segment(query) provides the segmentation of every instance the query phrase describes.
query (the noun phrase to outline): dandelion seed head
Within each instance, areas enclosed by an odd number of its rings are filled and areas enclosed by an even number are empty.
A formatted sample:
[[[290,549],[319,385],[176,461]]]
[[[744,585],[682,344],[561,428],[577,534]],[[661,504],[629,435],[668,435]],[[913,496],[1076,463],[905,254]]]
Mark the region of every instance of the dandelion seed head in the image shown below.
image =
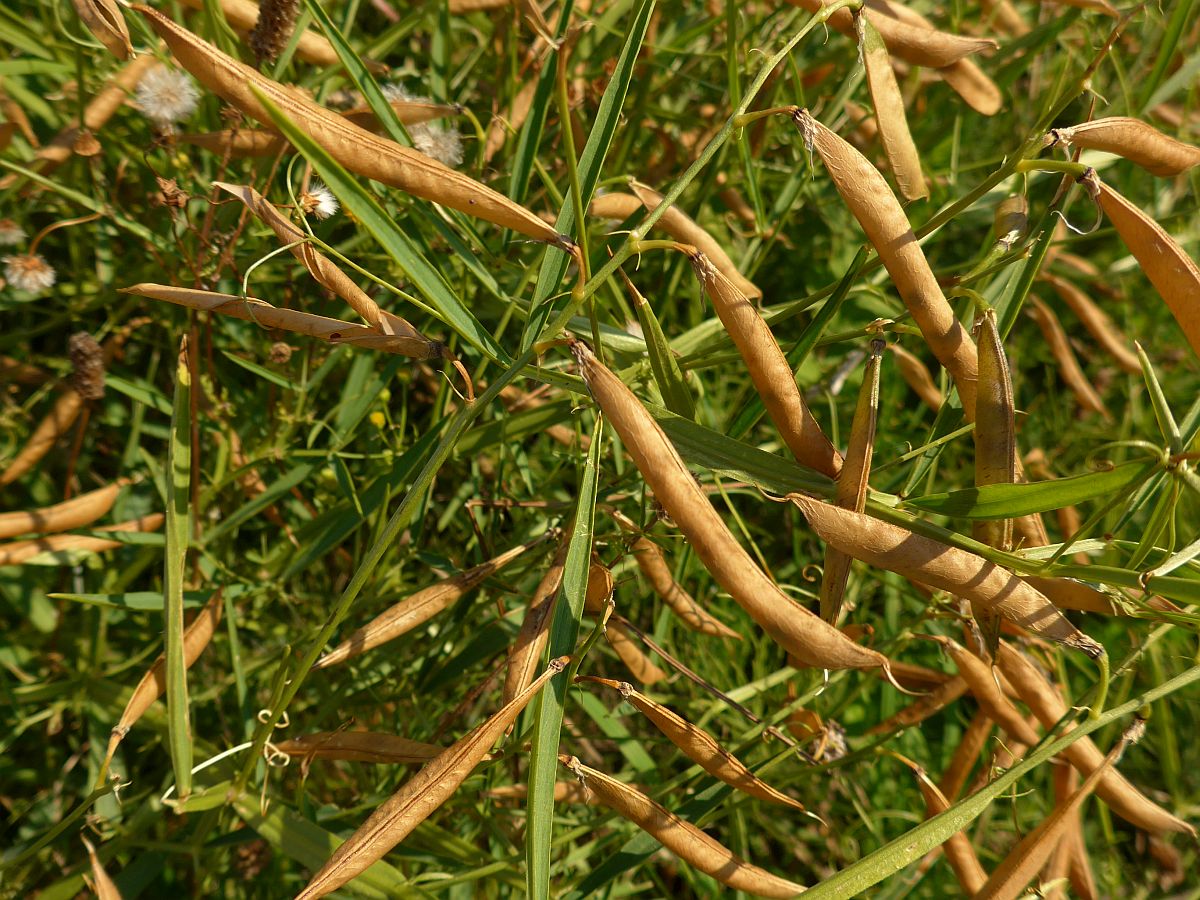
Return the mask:
[[[312,182],[308,190],[300,195],[299,202],[306,215],[310,215],[320,220],[326,219],[337,213],[340,207],[339,202],[328,187],[319,182]]]
[[[5,245],[9,246],[21,243],[27,236],[26,231],[17,223],[11,219],[0,219],[0,245]]]
[[[463,162],[463,151],[461,137],[457,130],[444,128],[436,123],[423,123],[409,127],[410,134],[417,150],[451,167],[456,167]]]
[[[381,91],[385,98],[390,103],[405,102],[431,102],[430,98],[417,96],[412,93],[406,86],[396,83],[391,83],[382,86]]]
[[[3,265],[5,278],[12,287],[32,293],[39,293],[52,287],[56,281],[56,274],[54,270],[40,254],[6,256],[0,261]]]
[[[199,91],[189,76],[178,70],[159,65],[151,69],[140,79],[136,91],[136,99],[144,114],[161,128],[166,129],[190,116],[196,109],[200,96]]]

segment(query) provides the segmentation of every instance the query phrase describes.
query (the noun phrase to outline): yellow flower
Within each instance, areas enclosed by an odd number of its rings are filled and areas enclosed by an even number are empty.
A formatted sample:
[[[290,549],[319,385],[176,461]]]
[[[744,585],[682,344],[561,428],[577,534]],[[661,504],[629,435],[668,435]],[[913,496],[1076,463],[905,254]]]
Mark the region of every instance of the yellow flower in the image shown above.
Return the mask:
[[[378,428],[383,428],[386,423],[386,418],[383,412],[379,411],[377,411],[370,413],[369,420]]]

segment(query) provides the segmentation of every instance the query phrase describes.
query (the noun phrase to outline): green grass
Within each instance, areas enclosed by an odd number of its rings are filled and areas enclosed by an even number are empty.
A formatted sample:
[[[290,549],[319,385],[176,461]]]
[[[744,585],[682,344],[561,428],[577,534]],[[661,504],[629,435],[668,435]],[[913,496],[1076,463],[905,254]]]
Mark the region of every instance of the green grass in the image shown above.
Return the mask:
[[[1200,803],[1196,637],[1200,596],[1200,481],[1192,469],[1200,412],[1197,356],[1118,237],[1078,190],[1058,197],[1059,175],[1016,168],[1039,151],[1042,130],[1104,115],[1139,115],[1185,141],[1199,137],[1192,0],[1140,8],[1107,53],[1113,19],[1079,9],[1019,3],[1033,30],[977,62],[1005,93],[1002,112],[986,118],[915,69],[900,79],[932,197],[906,210],[933,267],[968,323],[975,291],[996,308],[1013,374],[1020,449],[1043,448],[1058,481],[974,491],[972,439],[952,391],[938,414],[922,404],[885,355],[870,513],[1029,574],[1042,568],[1106,585],[1138,614],[1121,618],[1070,614],[1113,660],[1107,713],[1043,744],[930,823],[912,773],[885,749],[941,774],[977,708],[969,695],[914,729],[874,736],[868,730],[912,701],[874,674],[798,670],[711,578],[655,500],[556,339],[566,329],[591,343],[653,412],[741,541],[790,595],[816,610],[823,547],[795,508],[763,499],[797,489],[831,497],[832,482],[790,460],[729,340],[679,253],[633,253],[634,240],[660,238],[653,213],[618,225],[578,215],[595,193],[641,179],[706,227],[764,293],[764,313],[825,433],[845,448],[872,322],[933,368],[934,360],[855,221],[785,115],[746,123],[737,113],[798,103],[844,137],[855,131],[846,103],[870,104],[853,42],[790,5],[614,1],[546,10],[563,49],[548,47],[513,8],[458,16],[439,3],[397,5],[395,22],[370,3],[312,4],[302,19],[330,25],[347,70],[311,66],[292,53],[263,70],[330,103],[358,88],[377,107],[389,81],[464,107],[465,172],[545,216],[587,250],[583,277],[560,251],[353,176],[286,119],[297,151],[278,160],[228,160],[161,135],[129,104],[96,133],[101,152],[37,176],[35,149],[19,129],[0,153],[0,214],[33,235],[50,223],[98,212],[100,219],[49,233],[38,248],[58,278],[43,294],[0,288],[0,354],[43,368],[44,384],[0,378],[0,468],[17,454],[70,375],[66,336],[85,329],[100,339],[147,315],[108,369],[107,392],[31,473],[0,490],[3,510],[43,507],[126,475],[138,479],[94,527],[167,511],[172,527],[100,554],[46,555],[0,570],[0,896],[76,897],[92,874],[80,836],[87,833],[124,896],[290,896],[412,771],[353,762],[265,763],[271,741],[347,726],[448,745],[498,709],[506,655],[555,546],[547,541],[414,632],[336,668],[309,669],[324,649],[408,594],[557,526],[571,541],[548,653],[574,653],[580,673],[630,678],[581,607],[591,557],[614,568],[617,610],[720,695],[678,674],[645,691],[700,726],[826,823],[768,806],[709,777],[613,693],[556,679],[450,801],[341,896],[717,897],[724,889],[603,808],[551,802],[560,751],[634,784],[753,863],[831,896],[946,897],[960,890],[946,862],[919,859],[961,825],[989,872],[1053,807],[1051,753],[1086,730],[1106,750],[1139,708],[1150,712],[1147,737],[1125,754],[1120,771],[1158,802],[1195,824]],[[144,280],[239,294],[329,317],[353,317],[211,182],[250,183],[276,204],[291,204],[309,164],[335,190],[344,212],[311,226],[316,241],[386,307],[452,348],[473,376],[479,399],[466,403],[454,369],[314,341],[117,292]],[[23,2],[0,10],[0,87],[46,144],[118,68],[82,27],[70,5]],[[927,634],[962,634],[952,598],[927,598],[897,574],[855,564],[848,583],[849,622],[872,627],[872,645],[897,660],[952,671]],[[1179,881],[1151,857],[1147,837],[1089,799],[1083,824],[1101,894],[1146,897],[1200,889],[1196,846],[1175,836]],[[640,524],[663,548],[677,580],[744,639],[727,642],[686,631],[641,579],[612,508]],[[1198,256],[1197,171],[1166,181],[1108,156],[1094,161],[1103,176]],[[1152,375],[1120,372],[1037,274],[1045,270],[1076,282],[1144,349]],[[1055,308],[1114,421],[1081,412],[1023,303],[1031,291]],[[112,766],[122,782],[97,784],[108,736],[133,688],[165,646],[169,692],[127,735]],[[1044,511],[1054,548],[1004,554],[971,539],[973,517]],[[183,679],[178,625],[222,586],[226,615],[211,645]],[[846,734],[847,755],[813,761],[816,744],[763,737],[803,707]],[[1009,254],[994,254],[993,211],[1013,191],[1028,196],[1030,229]],[[1043,656],[1074,703],[1089,702],[1098,667],[1065,651]],[[529,115],[485,164],[482,137],[527,83],[539,82]],[[161,7],[202,35],[251,56],[216,20],[216,2],[201,13]],[[947,30],[971,31],[978,6],[914,4]],[[220,100],[206,94],[181,132],[231,127]],[[1136,601],[1141,576],[1170,561],[1148,584],[1181,611],[1156,613]],[[508,412],[499,392],[508,384],[539,395],[544,404]],[[1063,535],[1053,509],[1075,503],[1083,531]],[[759,217],[747,224],[719,196],[734,187]],[[189,398],[174,365],[185,335],[192,365]],[[491,799],[489,788],[529,784],[529,801]],[[187,202],[165,206],[157,178],[174,180]],[[1083,276],[1055,253],[1083,256],[1100,274]],[[631,278],[649,305],[637,311],[616,270]],[[135,46],[151,50],[150,33],[129,13]],[[1155,108],[1164,102],[1185,120],[1175,128]],[[984,779],[995,736],[972,778]],[[384,115],[391,137],[411,135]],[[1055,231],[1061,213],[1079,232]]]

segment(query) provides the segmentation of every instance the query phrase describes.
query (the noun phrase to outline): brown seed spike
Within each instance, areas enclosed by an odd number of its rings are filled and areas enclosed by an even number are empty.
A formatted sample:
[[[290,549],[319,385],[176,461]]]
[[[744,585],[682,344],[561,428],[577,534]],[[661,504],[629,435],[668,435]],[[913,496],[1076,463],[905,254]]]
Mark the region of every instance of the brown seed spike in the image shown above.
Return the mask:
[[[299,12],[299,0],[264,0],[260,5],[257,22],[248,36],[251,48],[260,67],[265,62],[270,63],[275,61],[286,46],[292,34]]]

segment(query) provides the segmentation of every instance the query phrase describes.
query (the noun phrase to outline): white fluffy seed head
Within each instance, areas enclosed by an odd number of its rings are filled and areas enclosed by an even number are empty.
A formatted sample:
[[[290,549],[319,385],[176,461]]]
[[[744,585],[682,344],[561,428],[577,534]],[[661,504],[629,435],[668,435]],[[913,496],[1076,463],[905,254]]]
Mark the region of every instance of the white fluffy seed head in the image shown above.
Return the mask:
[[[436,123],[422,123],[408,127],[416,149],[450,167],[456,167],[463,162],[463,151],[461,137],[457,130],[444,128]]]
[[[188,118],[196,109],[200,96],[199,91],[190,77],[178,70],[160,65],[149,70],[139,81],[136,91],[136,99],[144,114],[161,128],[165,129]]]
[[[299,200],[301,206],[306,215],[310,215],[320,220],[326,219],[337,213],[340,207],[338,201],[329,188],[320,182],[312,182],[308,190],[300,195]]]
[[[39,293],[52,287],[56,281],[56,272],[40,254],[7,256],[2,259],[5,279],[13,288],[33,293]]]
[[[21,243],[27,236],[26,231],[17,223],[11,219],[0,219],[0,245],[11,246]]]

